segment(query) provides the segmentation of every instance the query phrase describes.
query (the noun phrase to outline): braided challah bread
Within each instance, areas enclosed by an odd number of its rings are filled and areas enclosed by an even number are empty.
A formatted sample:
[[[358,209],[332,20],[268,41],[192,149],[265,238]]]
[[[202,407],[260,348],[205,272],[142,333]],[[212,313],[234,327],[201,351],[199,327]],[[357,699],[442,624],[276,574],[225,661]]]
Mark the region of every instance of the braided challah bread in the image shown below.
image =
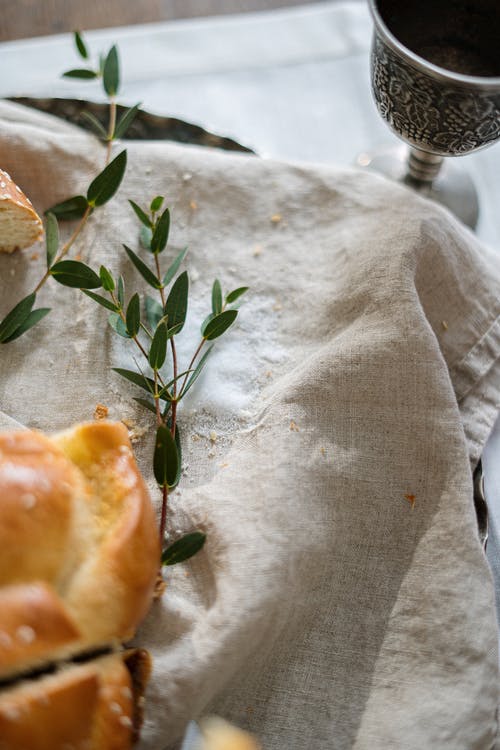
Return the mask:
[[[159,563],[159,540],[154,512],[131,450],[126,428],[121,424],[99,422],[80,425],[49,438],[35,431],[0,433],[0,750],[128,750],[136,734],[140,715],[140,699],[149,671],[149,655],[139,650],[123,651],[121,644],[131,638],[150,605]]]

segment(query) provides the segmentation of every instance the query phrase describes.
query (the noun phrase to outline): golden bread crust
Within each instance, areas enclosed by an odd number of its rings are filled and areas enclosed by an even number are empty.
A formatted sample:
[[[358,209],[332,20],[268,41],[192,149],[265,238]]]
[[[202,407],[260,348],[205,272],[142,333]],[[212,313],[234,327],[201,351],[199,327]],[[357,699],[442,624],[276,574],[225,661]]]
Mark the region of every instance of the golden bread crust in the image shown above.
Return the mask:
[[[29,682],[22,683],[7,691],[0,692],[0,750],[70,750],[127,750],[131,748],[134,734],[132,678],[124,662],[123,654],[112,654],[82,665],[69,666],[54,674]]]
[[[43,226],[42,221],[34,209],[30,200],[15,183],[7,172],[0,169],[0,252],[12,252],[17,249],[28,248],[43,237]]]
[[[81,425],[51,438],[37,432],[25,431],[0,434],[0,484],[1,512],[0,535],[0,679],[8,678],[83,650],[105,646],[131,637],[151,603],[160,555],[157,524],[147,490],[134,459],[126,428],[120,424],[98,422]]]

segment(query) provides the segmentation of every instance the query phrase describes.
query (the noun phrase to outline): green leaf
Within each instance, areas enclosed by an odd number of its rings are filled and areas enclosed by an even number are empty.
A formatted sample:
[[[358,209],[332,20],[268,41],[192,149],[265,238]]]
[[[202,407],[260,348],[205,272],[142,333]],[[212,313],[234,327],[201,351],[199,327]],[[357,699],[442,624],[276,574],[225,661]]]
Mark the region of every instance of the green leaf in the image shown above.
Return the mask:
[[[167,245],[170,226],[170,213],[167,207],[162,214],[155,227],[151,241],[151,249],[153,253],[157,254],[163,251]]]
[[[127,110],[121,117],[116,126],[113,136],[115,139],[119,139],[123,138],[123,137],[135,118],[139,110],[140,104],[138,103],[132,107]]]
[[[156,407],[154,401],[149,400],[145,398],[135,397],[132,399],[150,411],[154,414],[156,414]]]
[[[123,246],[129,258],[137,270],[148,284],[156,289],[161,289],[161,282],[157,277],[141,259],[129,248],[125,244]]]
[[[51,308],[39,308],[35,310],[32,310],[22,324],[7,338],[1,339],[1,343],[8,343],[16,339],[33,327],[50,312]]]
[[[118,312],[119,309],[113,302],[102,296],[87,290],[83,289],[82,288],[82,292],[99,304],[105,308],[114,312]]]
[[[160,425],[157,429],[154,454],[153,459],[153,468],[155,479],[160,487],[168,486],[172,486],[175,481],[177,474],[179,462],[179,458],[176,444],[170,430],[165,425]]]
[[[82,79],[86,79],[88,80],[97,78],[98,74],[94,70],[88,69],[72,69],[64,72],[61,76],[65,77]]]
[[[103,85],[106,93],[111,97],[115,96],[118,92],[120,83],[119,64],[118,53],[116,45],[113,45],[108,54],[105,60],[103,68]]]
[[[222,298],[222,292],[221,285],[218,279],[216,279],[213,284],[212,291],[212,311],[215,316],[222,312],[223,301]]]
[[[154,392],[154,381],[138,372],[126,369],[120,368],[112,368],[114,372],[115,372],[125,379],[140,387],[148,392],[148,393],[153,394]]]
[[[3,342],[7,339],[25,322],[31,311],[36,298],[36,293],[32,293],[21,300],[5,317],[0,323],[0,342]]]
[[[102,284],[101,280],[97,274],[89,267],[81,262],[73,260],[63,260],[53,265],[49,272],[59,284],[74,288],[87,289],[100,288]]]
[[[200,375],[213,348],[213,344],[205,353],[198,363],[193,373],[179,397],[182,398],[190,389],[194,384]]]
[[[163,204],[164,200],[164,196],[156,196],[151,202],[150,206],[150,210],[153,214],[154,213],[158,212],[161,208]]]
[[[105,266],[101,265],[99,272],[99,274],[102,284],[103,290],[110,292],[114,291],[115,287],[115,283],[113,277],[111,273]]]
[[[152,230],[149,227],[141,226],[139,233],[139,238],[141,246],[145,249],[151,251]]]
[[[47,267],[49,270],[57,254],[59,243],[59,236],[57,219],[53,213],[49,212],[46,216],[46,253]]]
[[[165,361],[167,348],[167,327],[165,323],[160,323],[156,329],[151,344],[149,354],[149,364],[153,370],[159,370],[163,365]]]
[[[125,300],[125,289],[124,280],[122,276],[120,276],[118,280],[117,289],[117,295],[119,303],[122,309],[123,309]]]
[[[163,285],[167,286],[173,278],[177,272],[187,252],[187,246],[178,254],[166,272],[163,279]]]
[[[129,203],[134,211],[140,222],[145,226],[150,228],[152,227],[152,223],[150,219],[144,211],[144,210],[137,205],[134,201],[129,199]]]
[[[161,305],[154,299],[146,295],[145,302],[145,307],[146,317],[149,323],[152,330],[155,330],[159,322],[163,316],[163,309]]]
[[[88,207],[88,200],[83,196],[75,196],[53,206],[45,212],[45,214],[52,213],[59,219],[64,220],[72,220],[80,218],[84,215]]]
[[[103,74],[104,66],[106,58],[106,57],[102,52],[100,53],[99,54],[99,75],[102,76]]]
[[[140,298],[138,293],[135,293],[131,298],[127,307],[126,314],[126,324],[127,330],[130,336],[133,337],[137,336],[140,328]]]
[[[114,158],[92,182],[89,187],[87,193],[87,200],[89,204],[96,207],[103,205],[111,199],[118,189],[122,180],[126,168],[127,160],[127,152],[124,150]]]
[[[204,546],[206,539],[206,535],[198,530],[185,535],[168,547],[162,554],[161,561],[162,565],[169,566],[183,562],[195,555]]]
[[[208,322],[203,332],[203,335],[206,340],[212,340],[222,335],[232,324],[236,318],[238,313],[236,310],[225,310]]]
[[[165,313],[168,317],[168,322],[169,328],[180,325],[179,331],[182,330],[186,317],[188,302],[188,290],[189,286],[188,275],[185,271],[178,276],[171,289],[165,305]]]
[[[126,326],[121,317],[118,313],[111,313],[108,318],[108,321],[110,325],[116,333],[124,338],[130,339],[131,338],[127,331]]]
[[[85,111],[81,113],[81,117],[88,121],[92,126],[97,133],[102,139],[107,140],[108,136],[107,131],[98,119],[90,112]]]
[[[214,313],[210,313],[203,321],[200,328],[201,330],[202,335],[204,335],[204,332],[209,322],[215,317]]]
[[[88,59],[89,55],[88,50],[85,44],[81,34],[79,31],[74,31],[74,41],[78,52],[83,59]]]
[[[250,288],[248,287],[241,287],[234,290],[226,296],[225,300],[227,304],[230,304],[234,302],[241,296]]]

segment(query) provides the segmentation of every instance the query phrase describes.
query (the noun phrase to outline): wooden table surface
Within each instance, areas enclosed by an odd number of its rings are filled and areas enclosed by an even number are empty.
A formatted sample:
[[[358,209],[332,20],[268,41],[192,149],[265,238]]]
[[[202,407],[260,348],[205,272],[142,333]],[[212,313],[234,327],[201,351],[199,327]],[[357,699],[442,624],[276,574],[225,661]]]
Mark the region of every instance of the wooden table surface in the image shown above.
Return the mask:
[[[72,31],[170,20],[174,19],[242,12],[261,11],[282,7],[309,3],[314,0],[20,0],[7,6],[7,0],[0,0],[0,41],[47,35]]]

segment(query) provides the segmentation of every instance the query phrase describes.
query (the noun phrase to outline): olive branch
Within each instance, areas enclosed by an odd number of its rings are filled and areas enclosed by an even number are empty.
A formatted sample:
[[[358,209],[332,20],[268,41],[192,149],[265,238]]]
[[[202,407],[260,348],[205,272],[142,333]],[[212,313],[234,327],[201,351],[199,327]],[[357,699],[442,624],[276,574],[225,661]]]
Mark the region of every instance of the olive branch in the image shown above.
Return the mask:
[[[46,211],[46,270],[34,290],[13,308],[0,323],[0,343],[8,343],[18,338],[36,325],[50,312],[49,308],[34,308],[37,292],[51,278],[61,285],[78,289],[95,303],[108,310],[108,322],[115,334],[129,342],[137,350],[142,366],[136,361],[136,369],[112,368],[116,373],[142,390],[142,395],[134,398],[136,402],[154,414],[156,433],[153,461],[153,472],[162,496],[160,527],[161,565],[172,565],[188,559],[204,545],[206,535],[199,531],[188,533],[163,550],[169,495],[177,486],[182,472],[182,449],[177,413],[179,404],[193,386],[203,371],[213,347],[212,342],[223,335],[236,320],[238,313],[236,303],[249,287],[242,286],[224,294],[218,278],[212,283],[211,308],[201,325],[200,341],[184,370],[180,365],[175,341],[185,325],[188,306],[189,279],[187,270],[179,272],[187,253],[186,247],[171,260],[166,269],[162,268],[162,254],[167,249],[171,222],[170,209],[164,206],[164,196],[154,196],[146,210],[130,199],[129,203],[141,225],[140,244],[146,255],[146,260],[124,243],[123,249],[136,272],[155,293],[155,297],[138,290],[127,293],[123,276],[115,277],[110,269],[103,265],[97,270],[80,261],[66,257],[94,211],[107,203],[119,189],[127,166],[127,153],[124,149],[111,161],[112,143],[123,136],[137,113],[139,105],[132,106],[116,123],[116,98],[120,83],[119,51],[114,45],[106,56],[101,55],[96,69],[90,67],[72,69],[63,74],[67,77],[91,80],[100,78],[109,100],[109,121],[107,130],[91,113],[84,113],[98,136],[106,145],[105,168],[92,180],[85,195],[75,195]],[[59,235],[59,222],[79,220],[68,241],[61,246]],[[88,62],[89,52],[81,34],[75,31],[74,40],[79,56]]]

